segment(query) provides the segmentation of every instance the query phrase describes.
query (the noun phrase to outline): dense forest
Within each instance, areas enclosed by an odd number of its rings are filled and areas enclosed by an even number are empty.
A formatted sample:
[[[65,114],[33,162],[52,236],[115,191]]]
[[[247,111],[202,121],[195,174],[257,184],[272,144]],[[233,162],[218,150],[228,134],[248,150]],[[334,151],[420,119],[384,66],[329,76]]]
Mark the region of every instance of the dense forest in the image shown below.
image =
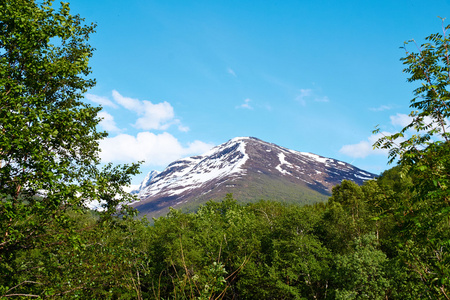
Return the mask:
[[[173,210],[150,225],[146,219],[137,219],[135,211],[126,205],[133,197],[122,189],[138,171],[139,165],[102,166],[98,156],[99,142],[107,133],[97,131],[99,108],[83,103],[83,94],[95,84],[88,63],[93,51],[87,40],[95,30],[95,24],[84,24],[82,17],[71,15],[68,3],[53,10],[51,1],[7,0],[0,2],[0,298],[159,299],[449,299],[450,245],[450,216],[449,193],[450,147],[447,121],[450,114],[450,74],[449,37],[443,33],[430,35],[425,43],[412,52],[405,46],[404,65],[410,81],[420,83],[411,102],[412,122],[399,133],[381,138],[373,147],[389,149],[389,160],[398,164],[376,179],[359,186],[347,180],[334,188],[328,202],[304,206],[265,201],[241,205],[230,195],[220,201],[210,201],[193,214]],[[88,210],[87,204],[95,200],[103,203],[103,211]]]

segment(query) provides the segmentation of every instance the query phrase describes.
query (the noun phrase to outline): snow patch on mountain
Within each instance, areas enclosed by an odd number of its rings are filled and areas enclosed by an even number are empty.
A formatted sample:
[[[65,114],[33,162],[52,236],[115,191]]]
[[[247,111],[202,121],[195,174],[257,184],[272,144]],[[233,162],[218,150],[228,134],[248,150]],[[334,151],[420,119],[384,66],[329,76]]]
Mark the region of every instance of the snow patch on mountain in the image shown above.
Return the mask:
[[[326,164],[330,159],[323,157],[322,157],[318,155],[306,152],[300,152],[301,154],[314,160],[320,163]]]
[[[141,197],[141,193],[146,187],[150,185],[152,181],[160,172],[155,170],[154,170],[150,172],[149,172],[139,186],[134,185],[124,188],[124,190],[132,194],[134,194],[138,196],[139,197]]]
[[[286,156],[283,152],[279,152],[281,153],[278,153],[278,157],[280,161],[280,164],[274,168],[277,170],[281,173],[287,175],[289,175],[289,172],[281,168],[283,167],[280,166],[285,165],[290,168],[294,168],[294,166],[285,160]]]
[[[245,144],[246,138],[235,138],[224,144],[214,148],[202,155],[178,160],[169,165],[166,170],[159,174],[139,195],[140,198],[146,198],[161,193],[165,193],[170,196],[177,195],[199,187],[208,182],[214,179],[215,180],[229,176],[245,174],[246,170],[241,168],[249,158],[245,151]]]

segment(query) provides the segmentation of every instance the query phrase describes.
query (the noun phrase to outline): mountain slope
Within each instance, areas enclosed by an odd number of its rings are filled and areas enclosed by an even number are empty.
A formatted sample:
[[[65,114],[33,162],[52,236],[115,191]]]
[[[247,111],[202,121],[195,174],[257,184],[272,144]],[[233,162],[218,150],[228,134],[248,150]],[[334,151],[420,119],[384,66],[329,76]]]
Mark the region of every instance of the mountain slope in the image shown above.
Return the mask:
[[[141,200],[131,205],[139,210],[141,215],[147,215],[151,217],[163,215],[168,212],[169,207],[188,209],[195,209],[199,205],[211,199],[221,199],[228,193],[232,193],[238,201],[251,202],[263,199],[308,204],[326,200],[330,194],[332,187],[346,179],[361,184],[366,180],[376,177],[376,175],[361,170],[347,163],[313,154],[291,150],[251,137],[233,139],[212,149],[203,155],[178,160],[172,163],[162,172],[158,174],[152,174],[141,187],[138,194]]]

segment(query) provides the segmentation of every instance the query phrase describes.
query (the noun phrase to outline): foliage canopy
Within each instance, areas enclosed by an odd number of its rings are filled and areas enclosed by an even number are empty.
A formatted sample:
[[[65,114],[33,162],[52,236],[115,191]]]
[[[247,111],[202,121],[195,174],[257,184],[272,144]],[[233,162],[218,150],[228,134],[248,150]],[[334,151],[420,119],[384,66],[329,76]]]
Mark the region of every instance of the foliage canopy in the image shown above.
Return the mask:
[[[49,255],[56,255],[55,245],[68,245],[76,249],[83,245],[79,224],[74,215],[83,213],[87,204],[95,200],[104,203],[105,211],[100,214],[102,221],[117,213],[118,205],[132,198],[121,187],[129,183],[131,175],[137,173],[137,165],[99,168],[99,140],[105,137],[106,133],[97,131],[96,126],[100,120],[97,115],[100,109],[86,104],[82,100],[84,93],[95,84],[95,80],[89,78],[90,70],[88,63],[94,49],[87,43],[96,25],[85,25],[81,17],[71,15],[68,4],[63,2],[58,9],[52,8],[52,1],[7,0],[0,2],[0,268],[1,280],[17,278],[17,282],[12,281],[0,293],[13,294],[23,285],[44,285],[48,283],[38,279],[39,275],[33,273],[25,281],[20,277],[41,262],[31,260],[22,267],[15,265],[16,260],[33,249],[48,249]],[[47,260],[49,270],[59,265]],[[47,291],[56,294],[63,292],[63,288]]]
[[[403,253],[405,261],[422,279],[427,289],[438,296],[449,298],[450,272],[449,222],[450,216],[450,142],[449,127],[450,107],[450,38],[447,32],[450,28],[450,24],[445,27],[442,19],[442,33],[432,34],[426,38],[426,42],[419,47],[413,40],[405,44],[406,57],[402,58],[405,67],[404,71],[410,75],[408,82],[419,82],[420,86],[414,90],[414,97],[411,101],[410,107],[414,109],[410,114],[411,120],[410,124],[397,133],[380,139],[375,143],[374,147],[389,149],[390,163],[397,158],[404,174],[411,176],[414,185],[411,189],[415,195],[407,200],[405,199],[397,209],[397,215],[404,214],[400,219],[402,223],[401,234],[404,238],[399,249]],[[412,42],[417,48],[417,52],[411,52],[406,48]]]
[[[449,299],[450,243],[449,172],[450,153],[448,126],[450,98],[450,66],[448,26],[439,34],[432,34],[416,53],[407,51],[403,61],[411,82],[422,81],[411,102],[411,123],[398,133],[380,139],[374,146],[389,149],[391,161],[399,158],[399,165],[385,172],[376,180],[366,182],[362,187],[346,180],[335,187],[328,202],[304,207],[267,201],[241,205],[230,194],[220,202],[211,201],[200,207],[196,213],[183,213],[174,209],[165,217],[157,218],[152,227],[144,220],[132,219],[133,211],[123,204],[133,198],[121,189],[137,171],[137,165],[99,168],[99,140],[107,135],[97,130],[99,108],[84,104],[82,95],[95,84],[88,65],[93,50],[88,41],[95,28],[94,24],[86,25],[81,17],[71,15],[68,4],[63,3],[56,9],[52,8],[53,0],[0,0],[0,298],[13,297],[103,299],[421,299]],[[89,201],[102,201],[104,210],[99,212],[87,209]]]

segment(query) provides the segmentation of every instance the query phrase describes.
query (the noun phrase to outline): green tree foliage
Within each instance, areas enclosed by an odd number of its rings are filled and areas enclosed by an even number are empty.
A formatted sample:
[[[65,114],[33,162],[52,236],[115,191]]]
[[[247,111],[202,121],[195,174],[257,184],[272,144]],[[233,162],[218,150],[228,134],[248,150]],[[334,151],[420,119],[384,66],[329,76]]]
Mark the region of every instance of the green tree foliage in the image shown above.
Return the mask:
[[[394,135],[383,137],[375,143],[374,147],[389,149],[390,163],[397,158],[404,174],[409,174],[413,182],[411,190],[412,197],[401,202],[397,208],[398,226],[403,238],[399,250],[409,267],[420,275],[426,291],[435,297],[444,297],[449,300],[450,284],[450,233],[449,223],[450,213],[449,175],[450,167],[450,148],[448,126],[448,119],[450,115],[450,55],[449,51],[450,39],[447,32],[450,28],[443,25],[443,33],[432,34],[426,38],[427,42],[419,46],[413,41],[405,44],[406,57],[402,59],[406,67],[404,71],[410,75],[409,81],[422,83],[419,87],[414,90],[415,97],[411,100],[411,123]],[[410,52],[407,47],[412,43],[417,47],[417,52]]]
[[[90,69],[88,65],[93,50],[88,41],[96,25],[84,25],[81,17],[71,15],[68,4],[62,3],[58,9],[52,9],[52,1],[8,0],[0,2],[0,296],[25,294],[33,296],[60,295],[94,287],[105,274],[100,272],[90,272],[89,265],[98,267],[107,263],[101,260],[112,260],[112,256],[106,255],[94,263],[84,248],[102,252],[106,244],[101,242],[94,247],[88,243],[101,230],[98,225],[111,226],[112,215],[116,214],[120,204],[132,199],[130,195],[122,191],[122,186],[128,184],[132,175],[137,173],[137,165],[113,167],[109,165],[99,170],[99,140],[107,135],[95,129],[100,120],[97,116],[100,108],[90,106],[82,102],[82,94],[96,83],[89,77]],[[104,203],[104,210],[93,223],[81,224],[88,203],[95,200]],[[121,206],[123,214],[128,214],[125,206]]]
[[[85,25],[83,18],[71,15],[67,3],[53,10],[51,0],[0,0],[0,298],[13,297],[103,299],[449,299],[449,244],[450,238],[448,181],[450,155],[447,122],[450,113],[448,37],[444,34],[431,35],[417,53],[408,53],[403,60],[411,81],[422,81],[410,105],[416,110],[411,113],[412,122],[399,133],[380,139],[374,146],[389,149],[391,161],[399,157],[399,165],[385,172],[377,179],[359,186],[347,180],[334,187],[329,202],[303,206],[266,201],[241,205],[230,194],[221,202],[210,201],[193,213],[185,213],[172,209],[167,216],[156,219],[151,227],[147,221],[133,219],[134,213],[124,203],[133,198],[121,189],[137,171],[137,165],[99,168],[99,142],[106,134],[97,130],[99,108],[84,104],[81,96],[94,84],[88,64],[93,50],[88,41],[96,25]],[[95,212],[87,209],[87,204],[94,200],[103,203],[103,211]],[[408,137],[414,129],[416,134]]]
[[[229,196],[221,202],[210,202],[200,207],[196,213],[183,213],[172,209],[167,217],[162,217],[155,220],[154,226],[147,228],[146,261],[147,268],[141,278],[141,288],[144,298],[211,299],[420,299],[428,296],[423,290],[420,276],[408,271],[408,267],[404,262],[402,253],[396,246],[401,239],[395,220],[391,215],[383,216],[382,206],[390,201],[383,197],[400,197],[393,191],[400,186],[391,179],[394,175],[390,172],[384,173],[390,178],[367,182],[361,187],[349,182],[344,182],[335,188],[329,202],[312,206],[289,205],[270,201],[263,201],[245,205],[239,204]]]
[[[329,208],[327,211],[324,225],[327,236],[330,243],[334,241],[340,244],[334,246],[344,251],[347,245],[347,241],[359,237],[366,232],[365,227],[369,225],[364,217],[366,213],[366,207],[364,194],[360,186],[359,186],[353,182],[344,180],[341,184],[334,187],[332,191],[332,195],[328,200]],[[339,227],[335,225],[339,223]],[[330,232],[330,230],[334,230],[334,232]]]
[[[315,222],[319,221],[319,216],[313,213],[311,208],[303,208],[293,205],[289,206],[274,202],[261,202],[244,206],[237,203],[230,195],[222,203],[210,202],[200,207],[197,213],[187,214],[172,210],[167,217],[157,218],[153,227],[148,228],[149,243],[148,248],[149,269],[146,277],[142,279],[146,287],[142,291],[149,297],[187,299],[223,299],[241,298],[246,299],[307,299],[321,296],[326,286],[326,280],[329,258],[329,253],[312,233]]]
[[[385,253],[376,247],[376,236],[368,234],[357,238],[351,244],[353,251],[345,255],[337,255],[334,261],[335,269],[333,273],[334,281],[336,287],[334,291],[336,299],[386,299],[389,288],[389,280],[386,275],[385,268],[388,260]]]

